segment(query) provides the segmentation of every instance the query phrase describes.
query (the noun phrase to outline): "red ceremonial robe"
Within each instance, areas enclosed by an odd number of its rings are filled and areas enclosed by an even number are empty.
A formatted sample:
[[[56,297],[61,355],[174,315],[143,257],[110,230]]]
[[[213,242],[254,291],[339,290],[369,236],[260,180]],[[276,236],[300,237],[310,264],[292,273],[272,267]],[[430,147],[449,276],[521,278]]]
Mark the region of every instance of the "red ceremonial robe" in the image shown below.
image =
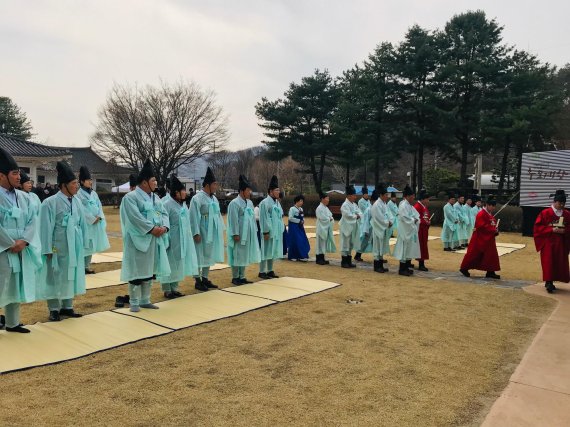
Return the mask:
[[[494,272],[500,270],[499,258],[496,246],[495,237],[497,235],[496,222],[494,216],[485,209],[483,209],[476,215],[475,228],[465,256],[461,265],[462,270],[476,269],[488,272]]]
[[[570,240],[570,212],[564,209],[563,213],[565,228],[565,234],[554,234],[552,224],[559,222],[559,218],[551,207],[542,211],[537,217],[534,227],[534,238],[536,249],[540,254],[544,281],[558,281],[567,283],[570,282],[569,264]]]
[[[418,202],[413,206],[418,212],[420,216],[420,220],[418,234],[418,238],[420,246],[421,258],[417,258],[422,261],[429,259],[428,241],[430,222],[430,214],[428,208],[419,202]]]

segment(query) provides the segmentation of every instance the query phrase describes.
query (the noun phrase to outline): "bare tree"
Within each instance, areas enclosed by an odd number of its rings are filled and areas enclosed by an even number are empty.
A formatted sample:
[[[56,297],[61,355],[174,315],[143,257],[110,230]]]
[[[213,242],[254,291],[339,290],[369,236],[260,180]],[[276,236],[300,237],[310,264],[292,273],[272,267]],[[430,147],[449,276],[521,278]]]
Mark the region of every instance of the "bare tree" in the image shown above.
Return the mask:
[[[349,174],[349,182],[347,182],[347,169],[342,165],[337,163],[333,163],[330,168],[331,173],[334,179],[338,182],[342,183],[345,187],[349,185],[355,179],[357,175],[358,169],[354,168],[350,169]]]
[[[195,83],[180,82],[170,86],[164,82],[158,87],[148,86],[144,87],[115,85],[108,95],[106,102],[98,112],[98,123],[92,138],[93,146],[99,154],[108,159],[113,159],[138,171],[145,159],[151,159],[156,169],[157,177],[160,183],[164,183],[168,175],[178,167],[191,162],[197,158],[211,152],[214,145],[218,149],[223,148],[228,139],[227,119],[221,107],[216,105],[215,93],[208,91],[204,91]]]
[[[242,174],[249,178],[252,172],[252,170],[256,157],[260,156],[266,151],[265,147],[258,146],[238,151],[235,154],[234,166],[238,174]]]
[[[208,162],[222,188],[230,187],[235,189],[237,185],[237,178],[235,168],[235,163],[236,153],[226,150],[221,150],[209,155]]]

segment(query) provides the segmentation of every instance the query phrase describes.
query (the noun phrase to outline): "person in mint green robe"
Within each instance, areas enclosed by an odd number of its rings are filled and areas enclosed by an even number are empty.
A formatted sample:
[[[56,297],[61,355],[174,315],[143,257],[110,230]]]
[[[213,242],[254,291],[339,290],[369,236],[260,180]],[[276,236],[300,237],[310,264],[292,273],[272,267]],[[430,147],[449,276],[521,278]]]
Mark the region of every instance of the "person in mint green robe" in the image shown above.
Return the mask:
[[[20,170],[12,156],[5,150],[0,147],[0,306],[5,310],[0,322],[0,328],[5,327],[7,332],[26,333],[31,331],[20,324],[20,304],[32,302],[36,300],[36,293],[37,273],[42,264],[41,257],[41,248],[37,226],[37,214],[34,207],[25,193],[17,189],[20,185]]]
[[[362,214],[362,218],[358,221],[359,225],[360,239],[360,244],[354,258],[357,261],[363,261],[362,256],[361,258],[362,253],[372,253],[372,235],[371,230],[369,209],[372,207],[367,186],[363,184],[362,191],[362,197],[358,201],[358,206]]]
[[[140,308],[153,309],[160,308],[150,302],[153,278],[169,276],[171,272],[167,254],[169,243],[168,234],[170,225],[168,215],[160,199],[154,192],[157,186],[157,182],[152,164],[147,159],[137,178],[137,186],[135,190],[128,193],[123,197],[120,206],[120,218],[123,240],[123,256],[121,272],[121,280],[129,283],[129,300],[131,312],[139,312]]]
[[[283,250],[283,236],[285,228],[283,220],[283,210],[279,200],[280,191],[277,177],[274,175],[271,179],[268,188],[268,196],[259,204],[260,218],[261,250],[261,254],[260,269],[258,277],[264,279],[278,278],[274,271],[274,260],[281,259],[284,257]]]
[[[470,220],[466,215],[464,207],[465,201],[465,197],[461,194],[454,206],[455,211],[458,222],[456,229],[457,236],[456,238],[459,243],[459,247],[462,248],[466,247],[468,240],[468,224]]]
[[[257,226],[254,213],[254,206],[250,199],[251,195],[251,186],[245,176],[240,175],[238,187],[239,195],[228,204],[227,218],[228,262],[232,269],[232,284],[238,286],[252,282],[247,280],[245,274],[245,270],[248,265],[259,263],[261,258],[259,246],[257,238]]]
[[[386,262],[383,255],[390,254],[390,249],[389,242],[391,234],[391,229],[393,218],[388,208],[387,203],[389,200],[389,194],[385,186],[380,185],[376,190],[379,197],[374,203],[370,209],[371,223],[373,234],[373,245],[374,271],[380,273],[384,273],[389,270],[382,265]]]
[[[315,250],[316,256],[316,263],[319,265],[329,265],[329,261],[325,259],[325,253],[336,253],[336,248],[333,231],[334,225],[334,218],[332,213],[328,207],[330,200],[328,194],[324,193],[320,193],[320,203],[316,210],[316,246]]]
[[[223,233],[225,229],[218,200],[215,195],[218,188],[218,183],[213,173],[212,169],[208,167],[203,183],[203,188],[194,195],[190,203],[190,212],[198,263],[199,271],[195,278],[195,288],[202,291],[218,287],[208,279],[210,267],[216,264],[224,262],[224,238]]]
[[[474,225],[473,218],[471,214],[473,203],[472,197],[466,197],[465,202],[463,206],[463,214],[466,221],[466,238],[465,247],[468,247],[468,242],[472,236]]]
[[[62,317],[82,317],[73,309],[73,300],[76,295],[83,295],[86,291],[84,259],[87,229],[82,204],[75,196],[79,187],[78,181],[68,164],[64,162],[58,162],[56,168],[58,173],[57,180],[59,192],[43,201],[40,210],[40,233],[42,252],[44,263],[38,283],[38,298],[47,300],[50,321],[60,321]]]
[[[186,277],[192,277],[198,274],[198,264],[194,242],[189,210],[185,202],[187,194],[184,184],[173,174],[169,181],[169,193],[161,201],[169,217],[170,230],[168,234],[170,243],[167,250],[167,254],[171,272],[169,276],[158,276],[165,297],[169,299],[177,298],[183,296],[179,290],[179,283]]]
[[[37,195],[32,191],[33,187],[33,182],[31,179],[31,177],[24,172],[20,171],[20,183],[21,189],[29,199],[32,211],[34,212],[36,218],[39,219],[39,214],[41,203],[41,201]]]
[[[103,252],[109,248],[110,246],[106,231],[106,222],[102,205],[97,194],[92,188],[93,182],[89,169],[81,165],[79,175],[80,189],[75,197],[82,202],[85,216],[87,233],[86,241],[85,260],[85,271],[87,275],[96,273],[90,267],[92,256],[93,254]]]
[[[392,192],[389,201],[387,202],[387,206],[393,219],[393,223],[391,227],[390,234],[391,237],[395,237],[398,227],[398,223],[399,205],[397,201],[397,196],[395,192]]]
[[[357,266],[352,263],[352,250],[360,245],[360,233],[358,221],[362,218],[362,214],[356,203],[357,196],[354,188],[352,185],[347,188],[346,194],[347,198],[341,207],[341,212],[342,216],[339,223],[340,235],[340,247],[342,259],[341,264],[341,268],[354,268]]]
[[[444,251],[454,251],[459,244],[457,240],[457,234],[456,230],[458,226],[458,220],[456,212],[453,205],[457,202],[454,194],[449,194],[448,199],[448,203],[443,207],[444,215],[444,220],[442,228],[441,237],[442,242],[444,247]]]
[[[418,211],[414,208],[415,192],[407,185],[403,193],[403,198],[399,206],[397,239],[392,256],[400,261],[399,275],[409,276],[413,274],[411,267],[411,260],[420,258],[421,254],[418,236],[419,224],[420,217]]]
[[[474,197],[473,195],[473,205],[469,211],[470,221],[471,219],[471,226],[472,224],[470,239],[472,235],[475,227],[475,222],[477,214],[483,209],[481,205],[482,205],[481,199],[479,196],[475,195]]]

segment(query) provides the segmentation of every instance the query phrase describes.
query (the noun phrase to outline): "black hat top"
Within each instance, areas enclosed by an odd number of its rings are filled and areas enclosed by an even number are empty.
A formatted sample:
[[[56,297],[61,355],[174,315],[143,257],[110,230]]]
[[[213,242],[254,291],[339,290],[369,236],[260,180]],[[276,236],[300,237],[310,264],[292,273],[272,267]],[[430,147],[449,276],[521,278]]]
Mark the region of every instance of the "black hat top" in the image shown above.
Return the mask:
[[[64,161],[58,161],[56,165],[57,174],[57,181],[58,185],[67,184],[77,179],[74,173],[68,163]]]
[[[366,184],[363,184],[361,192],[364,196],[364,194],[369,194],[368,188]]]
[[[4,175],[8,175],[8,173],[15,170],[19,170],[19,166],[14,159],[11,154],[4,149],[0,147],[0,173],[3,173]]]
[[[377,196],[381,196],[388,193],[386,186],[382,185],[376,187],[375,192],[379,195]]]
[[[303,200],[304,202],[305,198],[302,194],[300,194],[294,197],[294,203],[296,203],[302,200]]]
[[[129,177],[129,186],[132,187],[136,187],[137,183],[137,178],[134,174],[130,174]]]
[[[429,198],[430,196],[426,189],[421,189],[418,195],[418,200],[424,200]]]
[[[496,206],[497,203],[493,196],[490,196],[486,199],[485,204],[487,205]]]
[[[320,192],[319,195],[320,200],[325,199],[323,198],[329,197],[329,194],[322,192]]]
[[[416,193],[408,186],[410,185],[406,185],[406,186],[403,191],[403,196],[405,197],[410,196]]]
[[[244,175],[240,175],[239,178],[238,189],[239,191],[243,191],[247,189],[247,188],[251,188],[251,185],[248,180]]]
[[[549,197],[554,197],[554,201],[557,202],[567,203],[566,202],[566,200],[567,196],[564,189],[558,189],[554,194]]]
[[[453,192],[449,192],[451,193],[448,193],[448,199],[456,198],[456,196]]]
[[[214,174],[212,169],[209,167],[207,167],[207,169],[205,177],[203,181],[202,186],[204,187],[207,185],[209,185],[215,182],[217,182],[217,180]]]
[[[79,181],[81,182],[92,179],[91,174],[89,170],[86,166],[81,166],[79,172]]]
[[[346,189],[346,195],[348,196],[357,194],[356,193],[356,191],[353,185],[348,185]]]
[[[273,175],[271,178],[268,188],[268,191],[272,191],[273,190],[279,188],[279,185],[277,176]]]
[[[172,174],[169,179],[169,189],[171,193],[171,194],[175,194],[177,192],[185,189],[185,185],[173,174]]]
[[[143,181],[147,181],[156,176],[153,166],[150,160],[151,159],[147,159],[144,164],[138,175],[137,180],[137,184],[139,184],[143,182]]]
[[[31,178],[26,172],[22,171],[20,173],[20,184],[22,185],[27,182],[31,181]]]
[[[372,193],[370,199],[371,197],[371,201],[374,202],[379,199],[379,194],[377,190],[375,189]]]
[[[391,198],[396,198],[397,197],[396,192],[391,192]]]

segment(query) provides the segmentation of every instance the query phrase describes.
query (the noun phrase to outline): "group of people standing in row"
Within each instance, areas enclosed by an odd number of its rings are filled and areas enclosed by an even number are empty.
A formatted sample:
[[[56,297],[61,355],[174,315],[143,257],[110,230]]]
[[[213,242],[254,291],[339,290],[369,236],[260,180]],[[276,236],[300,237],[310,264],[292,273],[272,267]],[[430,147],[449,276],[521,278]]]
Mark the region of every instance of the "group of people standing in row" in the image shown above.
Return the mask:
[[[128,283],[130,310],[159,309],[151,301],[151,285],[154,280],[160,281],[165,298],[180,298],[179,283],[187,277],[194,277],[196,290],[207,291],[218,287],[209,278],[210,267],[224,262],[226,249],[234,287],[250,283],[245,274],[247,265],[258,264],[260,279],[276,278],[273,261],[284,258],[285,225],[278,180],[274,175],[268,186],[268,194],[255,209],[250,199],[252,188],[245,176],[239,176],[239,195],[228,205],[227,228],[223,220],[216,194],[218,183],[209,167],[201,188],[192,198],[188,207],[185,185],[174,174],[167,180],[168,193],[161,199],[156,193],[157,179],[151,162],[147,161],[137,176],[130,176],[130,192],[123,197],[120,207],[120,216],[123,244],[122,280]],[[50,322],[82,316],[73,307],[74,297],[86,292],[86,274],[95,273],[90,267],[92,255],[110,248],[106,232],[105,216],[88,169],[81,166],[78,179],[67,163],[59,161],[56,166],[59,191],[42,202],[31,190],[30,180],[7,151],[0,149],[0,304],[5,314],[0,317],[0,327],[9,332],[30,332],[20,322],[20,304],[46,299]],[[340,234],[341,268],[354,268],[352,252],[356,251],[355,260],[360,261],[363,253],[373,253],[375,273],[387,273],[385,256],[390,254],[390,239],[395,233],[397,237],[392,256],[399,260],[399,275],[413,275],[412,259],[419,260],[418,270],[427,271],[425,261],[429,259],[428,233],[432,218],[429,211],[429,194],[422,190],[417,199],[414,191],[406,186],[400,204],[380,183],[369,198],[366,188],[357,204],[356,190],[351,185],[341,209]],[[494,273],[499,269],[495,238],[499,231],[493,215],[495,202],[489,199],[471,221],[474,207],[469,210],[462,205],[456,208],[451,196],[442,234],[446,251],[470,243],[460,271],[466,276],[471,268],[487,270],[487,277],[500,278]],[[536,248],[540,251],[546,289],[554,292],[554,281],[568,281],[568,253],[570,246],[570,213],[564,209],[566,198],[564,191],[557,191],[553,205],[538,216],[535,228]],[[334,221],[327,194],[321,194],[316,213],[316,264],[327,265],[326,254],[336,252],[333,229]],[[310,248],[304,228],[303,197],[297,195],[289,212],[288,244],[290,259],[307,260]]]

